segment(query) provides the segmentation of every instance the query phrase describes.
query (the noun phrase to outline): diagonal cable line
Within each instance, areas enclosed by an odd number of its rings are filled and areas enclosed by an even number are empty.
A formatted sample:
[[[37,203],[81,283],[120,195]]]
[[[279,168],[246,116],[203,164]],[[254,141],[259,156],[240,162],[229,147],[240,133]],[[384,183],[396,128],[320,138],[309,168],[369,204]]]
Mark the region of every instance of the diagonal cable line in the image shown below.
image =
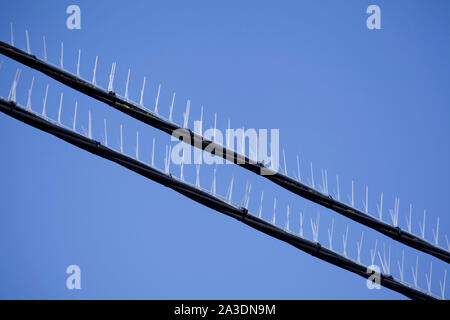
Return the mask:
[[[32,55],[4,42],[0,41],[0,53],[29,67],[41,72],[58,81],[72,88],[112,107],[142,122],[176,137],[193,146],[214,154],[250,171],[264,177],[291,192],[340,214],[350,219],[375,230],[397,241],[449,263],[450,259],[450,252],[397,226],[392,226],[369,215],[357,209],[316,190],[283,174],[266,167],[260,162],[256,163],[246,156],[222,146],[172,122],[164,119],[158,115],[144,110],[136,104],[127,99],[119,97],[115,92],[105,90],[92,83],[86,81],[77,76],[43,61]]]
[[[315,257],[365,278],[371,278],[372,270],[365,266],[322,246],[320,243],[311,241],[276,226],[252,214],[245,208],[235,204],[220,197],[172,176],[172,175],[112,149],[89,137],[84,136],[59,123],[52,121],[47,117],[28,110],[12,101],[7,101],[0,97],[0,111],[20,121],[63,140],[71,144],[105,159],[112,161],[164,186],[169,188],[201,204],[235,219],[255,229],[289,244]],[[433,300],[438,299],[435,295],[416,289],[402,281],[394,279],[392,275],[379,273],[379,284],[387,288],[402,294],[412,299],[421,300]]]

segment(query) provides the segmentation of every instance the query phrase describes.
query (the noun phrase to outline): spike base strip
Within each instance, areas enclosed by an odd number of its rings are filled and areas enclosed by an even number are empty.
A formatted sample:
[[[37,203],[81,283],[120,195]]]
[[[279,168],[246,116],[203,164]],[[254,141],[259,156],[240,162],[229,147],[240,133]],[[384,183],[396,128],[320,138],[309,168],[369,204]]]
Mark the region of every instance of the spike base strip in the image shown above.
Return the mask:
[[[131,102],[116,96],[114,92],[108,92],[74,75],[40,60],[40,59],[4,42],[0,41],[0,53],[25,65],[39,71],[64,84],[112,107],[140,121],[172,135],[174,131],[181,132],[180,139],[187,138],[192,146],[208,151],[234,163],[250,171],[262,176],[297,195],[330,209],[348,218],[375,230],[397,241],[449,263],[450,263],[450,252],[436,246],[406,231],[375,219],[369,215],[321,193],[287,176],[264,167],[261,163],[253,163],[248,157],[227,149],[193,132],[189,129],[184,129],[175,124],[142,109]],[[223,150],[219,155],[215,150]]]
[[[28,111],[23,107],[19,107],[13,102],[8,102],[0,98],[0,111],[16,119],[36,128],[51,134],[77,147],[114,162],[156,182],[168,187],[189,198],[214,210],[220,212],[268,235],[283,241],[307,253],[332,264],[366,278],[370,276],[366,267],[323,247],[319,243],[313,242],[297,236],[269,223],[262,219],[250,214],[246,209],[229,203],[211,194],[173,177],[121,153],[111,149],[94,140],[50,122]],[[403,284],[396,280],[391,276],[380,274],[380,285],[402,294],[412,299],[425,300],[437,299],[435,297]]]

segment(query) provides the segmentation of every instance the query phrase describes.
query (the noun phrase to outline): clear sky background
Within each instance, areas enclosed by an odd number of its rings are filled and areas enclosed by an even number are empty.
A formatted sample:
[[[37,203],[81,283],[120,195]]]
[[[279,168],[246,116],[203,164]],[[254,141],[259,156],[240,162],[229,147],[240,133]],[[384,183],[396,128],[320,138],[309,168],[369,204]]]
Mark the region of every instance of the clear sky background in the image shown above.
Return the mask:
[[[439,245],[445,247],[450,224],[448,205],[450,164],[450,3],[446,1],[355,1],[2,1],[0,13],[0,40],[10,42],[10,22],[14,23],[15,45],[25,50],[25,29],[29,29],[32,54],[43,57],[42,36],[46,36],[48,60],[59,65],[60,42],[64,41],[64,67],[75,73],[78,49],[82,48],[81,76],[91,80],[95,56],[99,57],[97,81],[106,88],[112,61],[117,63],[114,90],[123,95],[127,72],[131,68],[130,97],[138,102],[143,76],[148,77],[144,103],[152,109],[158,84],[162,84],[159,112],[167,117],[172,93],[176,92],[174,120],[181,124],[187,98],[192,100],[190,121],[199,119],[200,107],[204,105],[206,126],[213,126],[214,112],[218,112],[218,128],[225,129],[228,118],[233,128],[280,128],[281,147],[285,149],[289,176],[296,170],[296,156],[300,155],[303,180],[310,184],[309,164],[313,163],[316,185],[320,184],[321,169],[327,169],[330,192],[334,193],[337,173],[341,181],[341,197],[347,202],[354,179],[356,207],[361,208],[366,184],[369,188],[369,212],[374,215],[381,191],[385,192],[383,219],[390,222],[388,210],[394,206],[394,197],[400,197],[400,226],[405,228],[411,202],[413,206],[413,233],[419,234],[418,222],[426,208],[426,238],[432,241],[438,215],[440,219]],[[368,290],[364,279],[322,261],[207,208],[119,166],[81,150],[2,114],[0,118],[0,298],[87,299],[400,299],[404,297],[386,289]],[[242,169],[229,165],[217,167],[217,193],[225,194],[232,175],[236,176],[233,201],[242,202],[246,181],[253,184],[249,209],[257,213],[261,190],[265,191],[263,218],[271,220],[274,196],[278,198],[277,222],[284,227],[286,206],[291,205],[291,229],[298,231],[300,210],[305,214],[304,233],[312,239],[310,220],[320,211],[320,242],[328,246],[327,230],[334,216],[334,248],[342,253],[342,236],[349,224],[348,255],[356,259],[356,243],[365,231],[361,260],[370,265],[370,250],[378,238],[378,249],[391,247],[391,273],[398,278],[397,262],[405,249],[405,281],[412,282],[411,269],[419,255],[418,285],[426,289],[425,275],[433,262],[432,291],[437,294],[447,265],[298,197]],[[17,67],[23,70],[17,93],[19,103],[25,104],[31,78],[35,76],[32,109],[41,112],[45,85],[49,84],[47,115],[56,118],[60,92],[64,93],[62,121],[71,126],[75,99],[78,103],[77,131],[87,128],[88,111],[92,110],[94,139],[102,141],[104,117],[108,120],[108,142],[118,149],[119,125],[123,123],[125,153],[134,155],[136,129],[140,134],[140,158],[150,162],[152,139],[156,138],[155,164],[161,169],[169,137],[5,57],[0,57],[4,62],[0,74],[0,95],[6,98]],[[72,264],[81,266],[82,290],[66,290],[66,267]],[[366,29],[366,8],[372,3],[381,6],[381,30]],[[66,7],[72,3],[81,7],[81,30],[66,29]],[[201,185],[207,189],[211,186],[213,166],[201,165]],[[195,166],[186,166],[186,179],[195,182]],[[179,176],[179,167],[171,165],[172,173]]]

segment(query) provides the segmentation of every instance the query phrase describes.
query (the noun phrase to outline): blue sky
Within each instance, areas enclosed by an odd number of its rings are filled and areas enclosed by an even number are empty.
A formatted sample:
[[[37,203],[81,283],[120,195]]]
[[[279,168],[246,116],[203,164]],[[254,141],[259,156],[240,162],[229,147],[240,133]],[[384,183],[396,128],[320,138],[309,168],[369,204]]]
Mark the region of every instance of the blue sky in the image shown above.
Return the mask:
[[[3,4],[0,13],[0,40],[10,41],[10,21],[14,24],[15,44],[25,50],[25,29],[29,29],[31,52],[42,58],[42,36],[46,36],[48,60],[58,65],[61,40],[64,44],[64,67],[75,73],[79,47],[81,51],[81,76],[91,80],[95,56],[99,57],[97,81],[106,88],[112,61],[117,63],[115,89],[123,95],[128,68],[131,68],[130,97],[138,102],[143,76],[148,77],[144,103],[152,108],[158,84],[162,84],[159,111],[167,117],[172,94],[176,92],[174,120],[181,124],[187,98],[192,100],[190,123],[198,118],[203,104],[206,126],[213,126],[214,112],[218,112],[218,128],[225,129],[229,118],[233,128],[279,128],[281,147],[285,149],[289,176],[296,170],[296,156],[300,155],[302,175],[308,184],[310,180],[309,166],[312,161],[317,185],[322,169],[327,169],[330,191],[334,191],[336,174],[340,176],[342,197],[346,200],[354,179],[356,206],[361,209],[366,184],[369,188],[369,211],[375,214],[380,192],[385,192],[384,220],[390,222],[388,208],[393,208],[395,196],[400,198],[400,226],[404,228],[410,202],[413,206],[413,233],[419,234],[418,222],[427,209],[426,238],[431,240],[438,215],[440,219],[439,245],[444,246],[450,223],[446,201],[449,193],[450,161],[450,80],[450,4],[446,1],[291,1],[275,2],[147,1],[12,1]],[[6,116],[0,115],[1,176],[0,227],[0,298],[77,299],[400,299],[404,298],[386,289],[368,291],[364,279],[314,258],[198,204],[117,165],[94,156]],[[362,261],[370,265],[370,249],[378,238],[379,248],[391,246],[391,272],[398,278],[397,261],[405,249],[405,280],[412,283],[411,268],[419,255],[419,286],[426,288],[425,274],[433,262],[432,291],[438,295],[446,264],[395,242],[330,211],[325,210],[235,166],[217,166],[217,193],[225,194],[232,175],[236,176],[233,200],[242,202],[246,181],[253,184],[249,210],[257,212],[261,190],[265,195],[263,217],[271,220],[273,197],[278,199],[280,225],[284,226],[286,206],[290,205],[293,230],[298,230],[299,211],[305,212],[305,235],[312,239],[310,221],[320,211],[320,242],[328,244],[327,231],[334,216],[334,248],[342,253],[342,235],[349,224],[348,254],[356,258],[356,243],[364,230]],[[124,125],[124,152],[134,155],[136,129],[140,134],[140,155],[150,161],[152,138],[156,139],[156,165],[162,168],[166,145],[170,137],[129,118],[28,68],[23,68],[17,94],[19,102],[24,105],[32,76],[36,77],[31,107],[40,112],[46,84],[50,86],[46,112],[55,119],[61,91],[64,95],[62,121],[71,126],[74,102],[78,101],[78,132],[87,127],[88,111],[92,111],[94,139],[102,140],[104,118],[108,119],[108,141],[117,149],[120,123]],[[0,74],[0,96],[7,96],[18,64],[2,56],[4,62]],[[82,290],[66,290],[66,267],[72,264],[81,266]],[[81,7],[81,30],[66,29],[66,8],[73,3]],[[366,8],[371,4],[380,5],[382,30],[368,30]],[[211,187],[213,166],[201,166],[201,186]],[[186,166],[186,179],[195,182],[195,167]],[[171,165],[173,174],[179,175],[179,168]]]

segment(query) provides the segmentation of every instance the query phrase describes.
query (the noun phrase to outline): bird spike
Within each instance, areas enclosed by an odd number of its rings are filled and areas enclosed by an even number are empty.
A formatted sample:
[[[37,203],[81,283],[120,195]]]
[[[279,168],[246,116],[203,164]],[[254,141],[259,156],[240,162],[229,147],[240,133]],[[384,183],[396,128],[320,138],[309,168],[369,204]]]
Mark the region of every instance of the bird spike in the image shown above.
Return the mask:
[[[184,164],[185,154],[183,150],[182,162],[181,160],[180,171],[180,178],[183,182],[184,180]]]
[[[130,74],[131,71],[129,67],[128,71],[126,84],[125,89],[125,98],[128,99],[128,94],[129,96],[128,90],[129,86]]]
[[[29,33],[27,29],[25,31],[26,39],[27,53],[30,54],[31,54],[30,42],[29,37]]]
[[[286,161],[285,150],[283,147],[283,154],[284,168],[285,174],[287,177],[287,168]]]
[[[314,223],[311,217],[310,221],[313,235],[313,241],[317,243],[318,242],[319,228],[320,217],[320,213],[318,212],[316,217],[316,221]]]
[[[377,250],[377,245],[378,239],[375,240],[374,248],[372,249],[370,249],[371,259],[371,265],[374,265],[375,261],[375,257]]]
[[[450,245],[447,235],[445,235],[447,247],[447,250],[450,251]]]
[[[311,179],[311,185],[313,189],[315,189],[314,178],[313,165],[311,161],[310,163]]]
[[[104,140],[105,146],[108,146],[108,142],[107,129],[107,122],[105,118],[104,120]]]
[[[110,76],[109,77],[108,92],[113,92],[113,84],[115,75],[116,63],[117,62],[113,62],[111,68]]]
[[[327,171],[323,169],[321,170],[322,180],[322,184],[321,189],[323,194],[328,195],[328,186],[327,175]]]
[[[212,194],[216,194],[216,166],[213,171],[213,178],[211,190]],[[183,154],[184,156],[184,153]]]
[[[354,180],[352,180],[351,189],[351,207],[355,208],[354,207]]]
[[[79,49],[78,52],[77,68],[77,70],[76,72],[78,73],[76,73],[79,78],[80,76],[80,67],[81,53],[81,49]]]
[[[430,262],[430,272],[428,277],[428,274],[425,274],[426,278],[428,293],[431,294],[431,288],[432,272],[432,262]]]
[[[297,156],[297,178],[298,182],[301,182],[301,177],[300,166],[300,162],[298,154]]]
[[[382,217],[383,203],[383,192],[381,192],[380,199],[380,204],[377,204],[378,213],[379,217],[379,220],[382,221]]]
[[[328,228],[328,232],[329,248],[331,250],[333,250],[332,247],[333,234],[334,224],[334,218],[332,218],[331,227],[332,228]]]
[[[389,247],[389,255],[387,259],[386,256],[386,251],[385,244],[383,244],[383,259],[381,256],[379,250],[378,252],[378,256],[380,260],[381,266],[382,264],[383,272],[386,274],[390,274],[390,251],[391,253],[390,246]]]
[[[367,185],[366,187],[366,193],[365,202],[364,200],[362,201],[363,203],[364,210],[367,215],[369,211],[368,199],[369,195],[369,189]]]
[[[160,94],[161,84],[159,84],[158,87],[157,95],[155,100],[155,104],[154,113],[157,114],[158,114],[158,106]]]
[[[443,282],[440,281],[441,297],[443,301],[445,298],[445,292],[446,280],[447,270],[445,270],[444,275]]]
[[[186,128],[187,128],[188,124],[189,115],[190,105],[191,102],[188,98],[186,106],[186,110],[184,114],[184,120],[183,127]]]
[[[423,221],[423,225],[419,220],[419,227],[421,234],[421,236],[424,240],[425,238],[425,230],[426,214],[426,210],[424,210]]]
[[[144,100],[144,94],[146,79],[146,78],[144,75],[141,91],[140,96],[140,100],[139,105],[142,106],[143,106]]]
[[[174,103],[176,94],[174,91],[173,95],[172,100],[170,107],[169,114],[169,121],[172,121],[172,117],[173,113]]]
[[[166,144],[166,150],[165,167],[165,173],[168,174],[169,174],[170,168],[170,160],[171,150],[171,146],[168,147]]]
[[[361,235],[361,239],[358,243],[357,241],[357,261],[360,265],[361,263],[361,252],[364,235],[364,232],[362,232]]]
[[[73,120],[72,130],[75,132],[76,132],[76,127],[77,111],[77,101],[75,101],[74,115]]]
[[[196,187],[199,188],[200,188],[200,165],[197,164],[196,167]]]
[[[34,75],[32,78],[30,87],[28,91],[27,105],[26,106],[28,110],[31,110],[31,98],[34,82]]]
[[[45,62],[47,62],[47,54],[46,39],[44,35],[43,38],[43,53],[44,57],[43,57]]]
[[[418,285],[418,258],[419,258],[417,255],[416,260],[416,266],[415,271],[413,267],[411,267],[412,275],[414,283],[414,285],[417,289]]]
[[[14,35],[13,28],[13,24],[11,21],[10,26],[10,35],[11,45],[14,46]]]
[[[96,85],[96,74],[98,62],[98,56],[96,56],[94,66],[93,73],[92,84]]]
[[[45,93],[43,101],[43,106],[42,115],[45,116],[46,116],[46,107],[48,92],[49,86],[47,83]]]
[[[258,211],[258,218],[261,218],[262,216],[262,205],[263,203],[264,193],[263,191],[261,192],[260,205]]]
[[[437,220],[436,231],[433,227],[432,231],[434,238],[434,242],[435,246],[438,246],[439,229],[439,217],[438,215]]]
[[[397,227],[398,225],[399,207],[399,203],[400,199],[396,197],[395,200],[394,209],[389,209],[389,211],[392,221],[394,227]]]
[[[401,266],[399,261],[397,261],[398,269],[399,269],[400,277],[401,281],[404,281],[404,250],[402,250],[402,261]]]
[[[277,200],[275,197],[274,199],[273,211],[272,224],[275,225],[276,225],[276,208]]]
[[[21,73],[21,69],[17,69],[16,72],[15,76],[12,83],[8,97],[8,100],[11,101],[16,102],[16,91],[17,87],[20,77]]]
[[[342,236],[343,244],[343,254],[346,258],[347,257],[347,253],[346,250],[348,239],[349,226],[347,223],[346,231],[345,235]]]
[[[228,202],[231,202],[232,196],[233,185],[234,179],[234,174],[231,179],[229,187],[227,193],[227,198]]]
[[[63,92],[61,92],[60,97],[60,102],[58,110],[58,123],[61,124],[61,114],[62,110],[63,98]]]
[[[285,229],[286,231],[290,231],[289,225],[290,217],[290,207],[291,206],[287,205],[287,212],[286,225]]]
[[[409,216],[409,220],[407,216],[405,216],[407,228],[409,233],[411,233],[412,217],[412,204],[410,204]]]

